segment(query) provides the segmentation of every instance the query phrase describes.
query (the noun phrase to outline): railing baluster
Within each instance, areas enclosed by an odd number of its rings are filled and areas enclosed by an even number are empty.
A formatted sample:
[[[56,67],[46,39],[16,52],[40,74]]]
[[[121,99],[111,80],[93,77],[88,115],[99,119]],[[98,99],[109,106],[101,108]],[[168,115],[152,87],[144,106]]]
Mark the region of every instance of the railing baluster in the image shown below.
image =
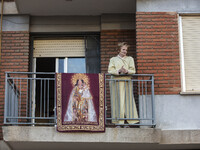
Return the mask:
[[[15,99],[16,106],[15,104],[16,108],[15,106],[14,116],[17,117],[18,117],[20,113],[19,112],[19,99],[21,90],[20,92],[20,89],[18,94],[14,95]],[[17,78],[16,80],[16,84],[17,84],[15,93],[16,92],[17,93],[17,89],[19,86],[19,82]],[[17,121],[18,123],[18,118]]]
[[[12,96],[12,100],[14,103],[14,105],[11,104],[11,116],[14,117],[16,116],[14,114],[16,105],[15,102],[15,94],[14,96],[15,93],[14,88],[15,84],[14,86],[15,80],[13,80],[13,82],[12,89],[13,87],[12,91],[13,89]],[[12,102],[11,101],[11,103],[12,103]]]
[[[154,104],[155,106],[154,101],[154,76],[152,76],[151,80],[152,84],[152,88],[151,86],[152,92],[151,96],[152,104],[152,123],[154,126],[156,122],[155,121],[155,110],[154,106],[155,108]]]
[[[43,93],[42,95],[43,88],[42,90],[43,85],[42,87],[43,80],[41,80],[40,83],[40,117],[42,117],[42,97]]]
[[[54,121],[57,125],[56,114],[56,80],[55,80],[54,81],[54,117],[55,119]],[[54,80],[55,78],[55,76],[54,74]]]
[[[49,80],[46,81],[48,81],[47,84],[47,117],[49,117]]]
[[[5,108],[4,113],[4,123],[6,123],[7,122],[8,112],[9,111],[8,106],[8,100],[9,102],[8,94],[9,94],[7,90],[8,90],[8,79],[7,78],[8,74],[6,72],[5,75],[5,97],[4,110]]]
[[[26,109],[25,107],[26,113],[26,117],[28,117],[28,88],[29,86],[28,79],[25,80],[27,81],[26,84],[27,84],[26,87]]]
[[[145,110],[146,114],[146,118],[148,118],[148,106],[147,102],[148,104],[147,97],[147,81],[145,81],[145,99],[146,109]]]
[[[44,116],[45,118],[46,106],[46,80],[44,80]]]
[[[106,97],[106,87],[108,86],[106,85],[107,82],[105,81],[105,87],[104,87],[104,91],[105,93],[104,93],[104,97],[105,97],[105,107],[106,107],[105,109],[105,116],[107,116],[107,97]],[[107,124],[107,119],[105,119],[105,124]],[[106,78],[106,75],[105,75],[105,78]],[[111,113],[111,114],[113,114]],[[112,111],[111,111],[112,112]]]
[[[8,111],[8,116],[7,117],[11,116],[11,99],[12,101],[11,97],[12,99],[11,85],[10,84],[12,83],[7,83],[8,85],[8,89],[7,87],[8,91],[7,94],[8,92],[7,98],[8,96],[8,106],[7,109],[8,107],[7,113]]]
[[[142,108],[143,116],[143,120],[145,118],[144,115],[144,98],[143,94],[144,96],[143,87],[143,80],[142,83]]]
[[[10,85],[7,80],[5,87],[5,109],[4,114],[5,116],[4,117],[4,121],[6,121],[5,117],[6,118],[9,116],[10,116],[10,98],[11,94],[10,89]]]
[[[127,118],[128,113],[127,115],[126,113],[128,108],[127,107],[127,102],[128,104],[127,100],[126,91],[127,90],[126,87],[126,80],[124,83],[124,87],[125,91],[124,92],[125,96],[124,94],[125,102],[122,104],[126,106],[122,106],[125,108],[124,112],[121,113],[124,114],[125,114]],[[130,117],[130,116],[129,115],[129,117]]]
[[[8,110],[9,108],[8,112],[8,116],[11,116],[12,115],[11,110],[12,112],[11,108],[12,100],[12,87],[9,82],[8,91],[9,89],[8,94],[9,92],[8,101]]]
[[[22,95],[21,97],[22,92],[21,85],[21,79],[19,79],[19,87],[20,85],[19,90],[20,88],[19,92],[20,90],[19,103],[19,117],[21,117],[21,106],[22,100],[21,102]]]
[[[37,88],[36,90],[37,82],[37,75],[35,74],[33,74],[33,84],[32,89],[33,87],[32,94],[32,98],[31,96],[32,101],[32,105],[31,112],[32,110],[31,117],[34,117],[32,118],[36,117],[36,108],[39,106],[36,106],[36,92]],[[35,122],[35,119],[31,119],[31,121],[34,125]]]
[[[118,101],[117,99],[118,105],[115,109],[118,107],[119,112],[118,115],[120,115],[116,117],[120,119],[121,119],[120,112],[121,112],[120,103],[121,105],[120,100],[120,95],[121,97],[119,90],[120,89],[119,84],[119,80],[118,83]]]
[[[118,115],[117,111],[118,105],[117,106],[118,101],[119,93],[118,94],[114,94],[114,98],[116,99],[113,99],[113,102],[115,102],[115,106],[114,110],[115,108],[115,113],[114,117],[116,117],[113,119],[116,119]],[[115,79],[114,81],[115,85],[114,83],[115,89],[115,93],[117,93],[117,84]]]
[[[114,91],[113,87],[114,83],[112,79],[110,82],[108,81],[110,84],[110,93],[111,97],[110,95],[111,106],[113,106],[113,89]],[[111,117],[112,119],[114,115],[113,112],[113,107],[111,107]],[[106,88],[105,87],[105,89],[106,89]],[[105,97],[106,97],[106,96],[105,95]]]
[[[132,81],[129,80],[127,83],[128,84],[128,102],[129,102],[128,108],[129,107],[129,117],[131,117],[132,116],[133,118],[134,114],[131,112],[131,107],[133,108],[135,108],[131,106],[131,101],[133,101],[133,99],[131,100],[131,95],[130,94],[132,93],[133,88],[132,88]],[[133,102],[132,102],[133,103]],[[133,109],[132,110],[133,110]],[[132,115],[131,114],[132,114]]]
[[[30,89],[29,94],[30,92],[29,97],[29,115],[31,118],[32,112],[32,89],[33,83],[32,85],[33,80],[31,78],[30,81]]]
[[[129,97],[130,101],[132,101],[132,116],[134,117],[135,116],[134,111],[134,101],[135,103],[134,94],[134,89],[133,84],[134,86],[133,81],[129,81],[130,85],[128,86],[131,88],[131,92],[129,89]],[[131,114],[131,110],[130,112],[131,108],[131,104],[130,102],[130,107],[129,111]],[[132,95],[131,96],[131,94],[132,94]],[[131,100],[131,99],[132,99],[133,100]]]
[[[142,110],[141,112],[142,108],[141,100],[140,91],[140,80],[138,80],[138,92],[139,94],[138,95],[139,99],[138,97],[139,105],[139,118],[142,118]]]

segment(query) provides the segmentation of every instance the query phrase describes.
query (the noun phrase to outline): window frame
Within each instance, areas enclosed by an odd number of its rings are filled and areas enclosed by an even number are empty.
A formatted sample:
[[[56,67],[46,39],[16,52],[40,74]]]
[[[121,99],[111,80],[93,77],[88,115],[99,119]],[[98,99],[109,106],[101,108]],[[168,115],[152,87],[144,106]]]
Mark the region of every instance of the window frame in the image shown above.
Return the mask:
[[[79,33],[73,32],[69,33],[30,33],[30,58],[29,56],[30,63],[30,67],[29,71],[32,72],[34,72],[34,60],[33,53],[34,49],[33,44],[35,39],[48,39],[65,38],[82,37],[83,37],[86,42],[86,40],[87,37],[98,36],[100,38],[100,33],[101,32],[81,32]],[[99,70],[99,74],[101,71],[101,53],[100,44],[101,43],[99,43],[99,57],[98,56],[99,62],[99,66],[98,64]],[[85,50],[87,50],[87,41],[85,44]],[[87,63],[86,65],[86,74],[87,72]],[[87,60],[86,56],[85,54],[85,57]],[[101,41],[100,40],[99,38],[99,42]],[[56,70],[55,71],[56,73]]]
[[[34,45],[34,40],[39,38],[42,39],[48,39],[65,38],[82,37],[84,38],[84,41],[86,41],[86,38],[90,36],[98,36],[100,38],[100,33],[100,32],[90,32],[86,33],[53,33],[55,34],[49,33],[30,33],[30,49],[29,58],[30,64],[29,71],[32,72],[36,72],[36,61],[37,57],[33,57]],[[36,93],[36,86],[35,81],[32,86],[32,101],[33,107],[32,116],[35,116],[36,106],[36,97],[35,99]],[[101,57],[100,44],[99,45],[99,71],[101,70],[100,65],[101,67]],[[57,60],[55,60],[55,73],[58,72],[58,67],[56,65],[58,65],[58,59],[55,58],[57,57],[53,57]],[[65,66],[67,66],[67,58],[65,58],[64,65]],[[67,72],[67,67],[64,67],[64,72]],[[87,49],[87,43],[84,45],[86,45],[85,50]],[[33,119],[33,122],[35,122],[35,119]],[[100,41],[100,39],[99,38],[99,43]],[[83,57],[86,58],[86,57],[87,56]],[[85,65],[87,65],[86,63]]]
[[[185,71],[184,56],[183,41],[183,36],[182,21],[182,16],[179,16],[179,40],[180,54],[180,62],[181,68],[180,66],[181,70],[181,92],[186,92],[186,88],[185,77]]]
[[[183,37],[183,30],[182,17],[185,16],[199,16],[199,14],[193,13],[179,13],[178,20],[179,36],[179,47],[180,59],[180,63],[181,79],[181,90],[180,94],[183,95],[200,95],[200,92],[198,91],[187,91],[186,79],[185,72],[185,63],[184,58],[185,60],[184,52],[184,48],[183,44],[184,46]]]

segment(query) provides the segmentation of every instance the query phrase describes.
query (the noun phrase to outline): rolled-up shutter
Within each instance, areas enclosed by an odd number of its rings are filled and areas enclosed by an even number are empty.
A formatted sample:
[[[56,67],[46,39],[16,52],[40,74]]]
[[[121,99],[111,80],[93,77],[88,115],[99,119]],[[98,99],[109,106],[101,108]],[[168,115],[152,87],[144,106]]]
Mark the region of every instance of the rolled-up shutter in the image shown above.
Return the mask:
[[[199,30],[200,24],[200,16],[183,16],[182,18],[182,22],[183,40],[183,45],[184,57],[185,75],[186,91],[200,91],[200,28]]]
[[[37,39],[39,40],[34,40],[34,46],[33,57],[85,57],[85,44],[84,39],[67,39],[49,40],[41,40]]]

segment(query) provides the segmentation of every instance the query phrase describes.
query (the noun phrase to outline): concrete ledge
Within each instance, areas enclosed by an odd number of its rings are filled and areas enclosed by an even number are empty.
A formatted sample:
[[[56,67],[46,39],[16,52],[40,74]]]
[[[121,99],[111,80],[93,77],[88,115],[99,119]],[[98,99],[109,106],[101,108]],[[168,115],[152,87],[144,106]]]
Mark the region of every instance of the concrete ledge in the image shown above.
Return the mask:
[[[29,16],[27,15],[5,15],[3,18],[3,31],[29,31]]]
[[[3,137],[5,141],[10,142],[8,141],[29,142],[86,142],[91,143],[95,142],[112,143],[159,143],[160,141],[160,130],[158,129],[149,129],[129,128],[106,128],[106,132],[104,133],[85,133],[87,132],[79,133],[73,133],[75,132],[69,133],[71,132],[65,133],[57,132],[55,127],[35,127],[13,126],[4,126],[3,129]]]
[[[200,10],[200,6],[199,8],[200,2],[199,0],[137,0],[137,7],[136,5],[137,10],[135,11],[140,12],[199,12]]]
[[[200,130],[164,130],[148,128],[147,129],[133,128],[106,128],[106,132],[104,133],[77,132],[57,132],[55,127],[34,127],[28,126],[30,127],[24,126],[3,126],[3,135],[4,141],[9,142],[64,142],[75,143],[73,142],[84,143],[125,143],[140,144],[138,143],[155,144],[200,144]]]
[[[200,130],[162,130],[161,135],[161,139],[160,144],[200,144]]]
[[[200,92],[180,92],[180,95],[200,95]]]
[[[2,140],[0,140],[0,150],[11,150],[11,149],[8,145],[7,143]]]
[[[3,133],[4,143],[2,144],[0,142],[0,147],[2,150],[35,150],[35,149],[40,150],[46,149],[51,150],[57,149],[61,150],[65,150],[66,148],[76,150],[83,149],[94,150],[92,149],[99,150],[103,149],[108,150],[112,149],[119,150],[123,149],[126,150],[134,150],[132,149],[144,150],[149,149],[149,150],[172,149],[200,149],[200,130],[164,130],[148,128],[149,129],[131,128],[106,128],[106,133],[90,133],[86,132],[80,133],[71,133],[69,132],[65,133],[57,132],[55,127],[46,127],[8,126],[3,126]],[[4,149],[1,146],[4,145]],[[7,145],[11,147],[10,149]]]
[[[18,14],[18,12],[17,7],[15,2],[5,2],[4,0],[4,4],[3,13],[4,15],[7,14],[5,15],[10,14]],[[1,7],[0,8],[0,13],[1,11]],[[1,2],[0,5],[1,6]]]

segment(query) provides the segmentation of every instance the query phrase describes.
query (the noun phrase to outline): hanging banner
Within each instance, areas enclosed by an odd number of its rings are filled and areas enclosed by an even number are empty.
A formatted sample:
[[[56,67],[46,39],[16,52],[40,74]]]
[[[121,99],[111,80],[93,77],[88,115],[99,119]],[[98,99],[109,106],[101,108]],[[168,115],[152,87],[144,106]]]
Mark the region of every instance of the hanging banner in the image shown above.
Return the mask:
[[[57,130],[62,132],[65,131],[80,131],[101,132],[105,132],[105,115],[104,110],[105,112],[104,91],[104,74],[86,74],[74,73],[76,74],[70,73],[58,73],[56,75],[57,107]]]

